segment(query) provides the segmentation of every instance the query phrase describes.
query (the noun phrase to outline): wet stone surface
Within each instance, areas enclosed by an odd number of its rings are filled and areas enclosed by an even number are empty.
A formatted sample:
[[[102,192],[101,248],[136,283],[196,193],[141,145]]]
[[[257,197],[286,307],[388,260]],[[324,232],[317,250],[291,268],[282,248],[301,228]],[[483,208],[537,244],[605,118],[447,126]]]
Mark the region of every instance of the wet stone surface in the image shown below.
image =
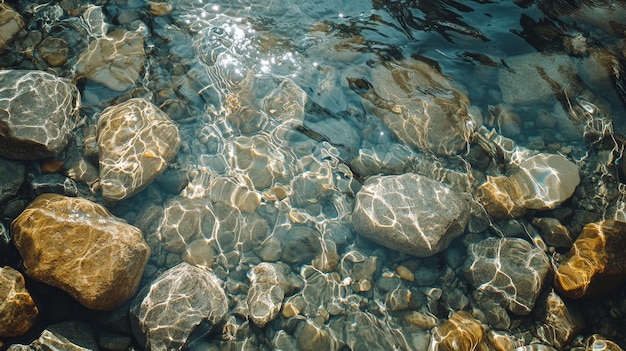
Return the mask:
[[[30,294],[26,288],[24,278],[21,273],[10,267],[2,267],[0,270],[0,298],[2,302],[0,305],[0,320],[0,336],[5,337],[12,337],[19,336],[26,333],[33,325],[38,315],[38,309]]]

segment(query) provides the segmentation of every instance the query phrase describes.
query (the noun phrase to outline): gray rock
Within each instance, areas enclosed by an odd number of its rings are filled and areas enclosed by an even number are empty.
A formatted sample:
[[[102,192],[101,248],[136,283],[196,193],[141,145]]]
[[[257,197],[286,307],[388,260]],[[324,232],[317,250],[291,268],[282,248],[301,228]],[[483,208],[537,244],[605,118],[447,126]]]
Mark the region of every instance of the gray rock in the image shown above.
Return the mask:
[[[468,249],[468,255],[462,269],[465,275],[474,288],[495,301],[512,312],[519,315],[526,315],[530,313],[534,306],[537,298],[543,288],[550,266],[549,259],[543,251],[524,240],[517,238],[488,238],[482,241],[470,245]]]
[[[282,306],[282,303],[285,296],[285,291],[281,285],[285,285],[287,280],[284,270],[280,265],[264,262],[254,267],[250,270],[249,277],[251,285],[247,295],[247,300],[250,316],[254,324],[262,328],[277,316]]]
[[[357,195],[355,207],[352,217],[353,226],[359,234],[385,247],[419,257],[431,256],[447,248],[451,241],[463,232],[469,217],[469,206],[466,201],[454,192],[437,182],[417,174],[409,173],[397,176],[376,176],[369,179]]]
[[[68,321],[49,326],[41,333],[40,337],[29,345],[13,345],[8,349],[13,351],[26,350],[52,350],[75,351],[95,351],[99,350],[92,330],[86,323],[75,321]]]
[[[0,72],[0,156],[13,159],[30,160],[54,156],[62,151],[67,144],[78,121],[78,109],[80,100],[77,88],[67,80],[41,71],[30,71],[9,70]]]
[[[575,305],[566,302],[557,294],[553,290],[538,304],[539,316],[544,323],[537,328],[537,336],[541,341],[558,349],[563,349],[573,340],[576,335],[584,330],[585,324],[582,315]]]
[[[20,187],[24,180],[25,168],[22,163],[2,158],[0,158],[0,205],[4,204],[8,200],[16,196]]]
[[[228,310],[228,303],[226,295],[222,287],[222,281],[211,271],[184,263],[180,264],[166,271],[151,284],[144,287],[131,305],[131,321],[135,337],[144,344],[147,350],[181,350],[192,334],[202,336],[205,329],[209,330],[215,325],[222,321]]]

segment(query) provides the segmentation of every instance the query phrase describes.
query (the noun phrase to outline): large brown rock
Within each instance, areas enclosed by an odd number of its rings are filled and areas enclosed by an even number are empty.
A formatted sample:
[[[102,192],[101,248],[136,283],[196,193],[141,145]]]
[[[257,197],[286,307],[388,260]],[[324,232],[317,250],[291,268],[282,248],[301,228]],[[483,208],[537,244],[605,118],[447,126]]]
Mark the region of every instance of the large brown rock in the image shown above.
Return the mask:
[[[465,200],[456,193],[440,183],[418,174],[408,173],[398,176],[379,176],[371,177],[357,194],[355,208],[352,217],[353,226],[359,234],[385,247],[419,257],[431,256],[447,248],[452,240],[463,233],[469,217],[469,206]]]
[[[13,337],[20,336],[27,332],[33,325],[38,315],[38,309],[33,300],[29,292],[26,290],[24,278],[20,272],[10,267],[0,268],[0,337]]]
[[[95,310],[110,310],[116,308],[132,296],[137,289],[150,252],[140,230],[111,215],[104,207],[81,198],[72,198],[54,194],[44,194],[37,197],[13,222],[11,227],[15,244],[23,259],[25,273],[34,279],[62,289],[86,307]]]
[[[78,109],[80,102],[78,90],[71,82],[42,71],[0,70],[0,156],[12,159],[29,160],[50,157],[60,153],[66,146],[78,121]]]
[[[120,104],[105,109],[100,116],[97,125],[97,135],[99,151],[100,179],[103,198],[112,201],[117,201],[130,197],[144,188],[166,169],[169,162],[174,158],[178,151],[181,143],[180,134],[177,127],[164,112],[147,100],[137,98],[128,100]]]
[[[626,222],[607,220],[599,222],[587,224],[583,229],[581,233],[574,243],[567,256],[557,269],[555,279],[555,286],[558,292],[570,298],[595,297],[607,294],[626,281],[626,257],[624,253],[626,249]]]

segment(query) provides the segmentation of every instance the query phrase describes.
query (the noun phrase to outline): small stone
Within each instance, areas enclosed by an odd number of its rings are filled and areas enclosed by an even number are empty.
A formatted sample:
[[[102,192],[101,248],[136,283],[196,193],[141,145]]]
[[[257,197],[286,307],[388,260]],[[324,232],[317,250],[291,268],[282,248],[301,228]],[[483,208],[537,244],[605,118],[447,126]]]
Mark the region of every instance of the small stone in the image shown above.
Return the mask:
[[[24,26],[24,21],[21,15],[15,11],[9,6],[3,2],[4,3],[0,3],[0,52],[2,52],[7,44],[14,40],[17,34]]]
[[[592,334],[587,340],[586,344],[585,351],[623,351],[623,349],[613,341],[609,340],[598,334]]]
[[[44,173],[59,173],[63,171],[65,163],[61,160],[53,159],[50,159],[42,161],[41,166],[41,171]]]
[[[100,179],[103,197],[110,201],[118,201],[132,196],[147,186],[160,174],[165,170],[168,164],[177,154],[181,143],[180,134],[176,125],[171,121],[167,115],[150,102],[143,99],[135,98],[105,109],[98,119],[97,130],[99,151]]]
[[[543,324],[537,328],[537,335],[541,341],[558,349],[563,349],[573,340],[576,335],[584,330],[585,324],[581,313],[577,310],[575,306],[567,303],[552,290],[544,300],[539,305],[539,314]]]
[[[133,86],[138,79],[146,59],[146,55],[143,47],[144,41],[140,33],[136,32],[131,32],[119,29],[111,32],[90,42],[88,48],[80,54],[75,67],[78,76],[86,77],[94,81],[102,84],[115,91],[123,91]]]
[[[544,217],[542,218],[533,218],[532,223],[535,226],[539,228],[542,237],[548,245],[560,248],[570,248],[574,241],[574,239],[568,228],[561,224],[559,220],[555,218]]]
[[[38,49],[40,54],[45,61],[52,67],[56,67],[64,65],[68,59],[68,46],[65,40],[59,38],[51,37],[47,37],[39,44]]]
[[[555,279],[555,286],[558,292],[567,297],[574,299],[585,297],[595,297],[609,294],[626,281],[626,257],[624,253],[626,249],[626,222],[608,220],[600,222],[590,223],[585,226],[566,257],[557,268]]]
[[[166,15],[171,13],[173,9],[173,5],[169,3],[165,2],[154,2],[150,1],[149,4],[149,11],[152,15],[157,16],[161,16]]]
[[[361,279],[357,281],[357,283],[356,288],[357,286],[357,292],[367,292],[371,290],[372,288],[372,281],[369,279]]]
[[[292,297],[291,297],[283,304],[282,315],[285,318],[289,318],[297,315],[301,313],[304,309],[306,303],[301,295],[297,295]]]
[[[20,272],[10,267],[0,268],[0,337],[16,337],[25,334],[33,325],[38,317],[39,311],[29,292],[26,290],[24,278]]]
[[[519,198],[521,198],[521,194],[508,177],[504,176],[495,177],[487,176],[487,181],[477,189],[477,194],[488,214],[495,218],[521,218],[526,212],[526,208],[519,203]]]
[[[482,324],[465,311],[460,311],[452,315],[449,319],[433,330],[429,350],[455,351],[480,350],[484,347],[484,330]]]
[[[533,246],[525,240],[517,238],[488,238],[482,241],[470,245],[468,249],[468,255],[462,269],[469,282],[479,291],[492,297],[493,301],[497,303],[518,315],[528,315],[533,308],[536,300],[542,290],[551,267],[548,257],[542,250]]]
[[[516,348],[524,345],[523,340],[517,340],[511,336],[506,334],[507,333],[499,332],[494,330],[490,330],[487,334],[488,339],[490,344],[495,351],[510,351]]]
[[[72,198],[54,194],[41,194],[12,223],[11,228],[15,244],[22,257],[26,275],[34,279],[64,290],[86,307],[95,310],[110,310],[116,308],[132,296],[138,287],[142,274],[150,255],[150,251],[140,230],[111,215],[104,207],[81,198]]]
[[[393,290],[387,294],[385,299],[387,308],[391,311],[399,311],[408,309],[410,305],[412,295],[410,290],[405,288],[399,288]]]
[[[396,268],[396,272],[400,278],[406,281],[410,281],[411,282],[415,280],[415,277],[413,273],[406,267],[402,265],[400,265]]]
[[[429,330],[437,325],[438,321],[436,317],[430,313],[425,313],[414,311],[403,317],[405,321],[414,325],[415,325],[421,329],[425,330]]]
[[[357,194],[355,207],[352,217],[352,222],[357,232],[370,240],[391,249],[419,257],[431,256],[447,248],[452,240],[463,233],[469,217],[469,206],[466,201],[453,191],[439,183],[421,175],[410,173],[397,176],[376,176],[368,178],[366,183]]]
[[[277,264],[263,262],[254,267],[250,270],[249,277],[251,284],[247,297],[247,301],[251,318],[254,324],[261,328],[278,316],[285,296],[285,289],[283,288],[287,281],[283,268]]]
[[[23,348],[19,345],[13,345],[8,349],[14,351],[25,350],[52,350],[75,351],[85,351],[98,350],[98,346],[95,339],[93,331],[90,326],[82,322],[76,321],[67,321],[48,326],[41,334],[38,339],[34,340],[31,344]]]

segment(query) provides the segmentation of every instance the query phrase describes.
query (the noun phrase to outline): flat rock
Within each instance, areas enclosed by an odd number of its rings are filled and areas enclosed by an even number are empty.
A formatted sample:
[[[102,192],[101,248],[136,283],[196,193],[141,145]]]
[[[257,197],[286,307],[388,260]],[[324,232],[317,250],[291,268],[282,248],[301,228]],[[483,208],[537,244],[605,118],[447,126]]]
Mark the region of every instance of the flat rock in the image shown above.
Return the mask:
[[[543,287],[550,268],[549,259],[542,250],[519,238],[488,238],[482,241],[472,244],[468,248],[468,255],[462,268],[465,275],[471,284],[478,291],[491,298],[497,303],[518,315],[526,315],[530,313]]]
[[[407,60],[399,62],[380,63],[371,70],[371,84],[361,79],[349,79],[350,87],[364,98],[364,106],[381,118],[386,126],[403,142],[411,146],[440,155],[453,155],[466,148],[476,124],[468,112],[469,100],[462,92],[451,86],[450,81],[426,63],[415,60]]]
[[[624,254],[626,247],[626,222],[608,220],[599,222],[590,223],[585,226],[566,257],[557,268],[555,279],[555,286],[558,292],[567,297],[575,299],[585,297],[594,297],[609,294],[626,281],[626,258]]]
[[[569,199],[580,182],[579,170],[575,164],[559,154],[550,154],[542,153],[531,157],[520,163],[519,170],[511,175],[510,179],[519,190],[521,197],[520,201],[523,206],[529,209],[542,210],[552,209]]]
[[[12,159],[29,160],[51,157],[61,152],[66,146],[78,121],[78,109],[80,102],[78,90],[69,80],[57,77],[42,71],[8,70],[0,72],[0,156]]]
[[[95,351],[99,350],[93,331],[87,324],[77,321],[67,321],[48,326],[41,334],[39,338],[35,340],[29,345],[13,345],[7,349],[11,351],[42,350],[84,351]]]
[[[546,102],[555,97],[551,81],[555,82],[568,91],[573,91],[573,83],[576,73],[575,64],[569,56],[564,54],[548,54],[535,52],[518,56],[510,57],[506,59],[507,67],[500,70],[498,77],[498,81],[502,94],[503,100],[509,104],[530,104]]]
[[[97,125],[97,135],[99,150],[100,180],[103,197],[111,201],[117,201],[130,197],[144,188],[166,169],[168,164],[178,152],[181,143],[179,130],[165,113],[147,100],[136,98],[105,109],[100,116]]]
[[[24,27],[24,21],[21,15],[12,9],[11,7],[4,3],[0,3],[0,53],[4,49],[7,44],[13,41],[18,32]]]
[[[437,182],[417,174],[407,173],[399,176],[376,176],[369,178],[357,195],[355,207],[352,217],[353,226],[357,232],[370,240],[388,248],[419,257],[428,257],[446,249],[452,240],[463,233],[469,217],[469,206],[465,200],[456,193]]]
[[[164,272],[151,284],[143,288],[131,305],[131,321],[135,337],[144,344],[147,350],[156,351],[161,350],[166,351],[181,350],[184,346],[191,334],[202,336],[202,330],[198,334],[197,327],[208,330],[222,321],[228,310],[228,303],[226,295],[222,287],[223,283],[212,271],[188,264],[183,262]]]
[[[88,47],[80,55],[75,67],[77,75],[87,78],[104,85],[113,90],[119,91],[123,91],[133,86],[138,79],[146,59],[146,55],[143,47],[144,41],[142,35],[138,32],[132,32],[119,29],[96,39],[89,43]]]
[[[23,335],[32,327],[38,316],[38,309],[33,300],[29,292],[26,290],[24,278],[20,272],[10,267],[2,267],[0,270],[0,337],[14,337]]]
[[[484,341],[484,330],[482,324],[468,313],[463,310],[452,315],[449,319],[433,330],[432,336],[428,350],[442,350],[451,351],[474,350],[481,350],[485,348]]]
[[[86,307],[95,310],[110,310],[116,308],[132,296],[138,287],[142,274],[150,255],[150,251],[140,230],[111,215],[104,207],[81,198],[72,198],[54,194],[41,194],[12,223],[11,228],[15,244],[22,257],[26,275],[34,279],[56,287],[66,292]]]

